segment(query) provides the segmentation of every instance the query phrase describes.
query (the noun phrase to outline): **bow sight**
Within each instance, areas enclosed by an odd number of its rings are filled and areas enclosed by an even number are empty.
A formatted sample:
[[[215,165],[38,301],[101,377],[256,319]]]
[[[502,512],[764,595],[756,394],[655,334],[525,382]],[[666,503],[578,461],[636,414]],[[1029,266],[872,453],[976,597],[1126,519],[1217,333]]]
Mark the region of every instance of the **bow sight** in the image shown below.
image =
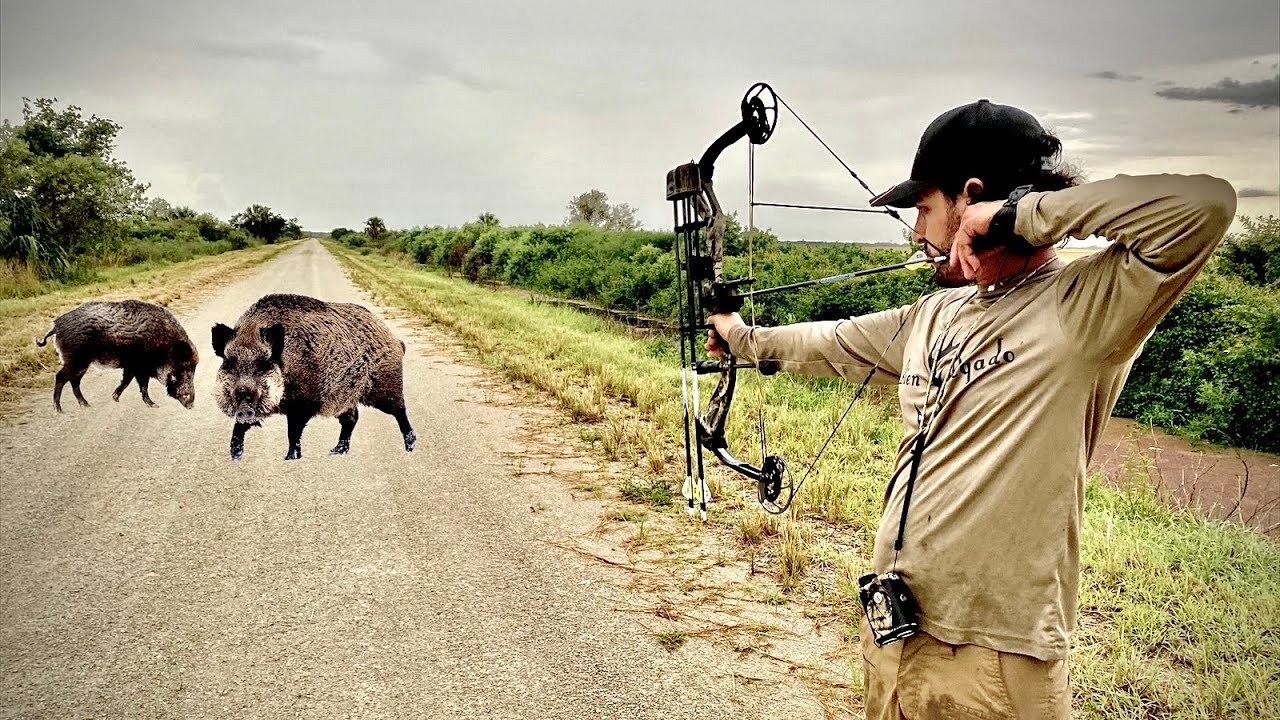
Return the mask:
[[[700,335],[704,330],[713,337],[714,331],[705,321],[708,314],[740,312],[746,299],[928,263],[945,262],[946,255],[929,258],[921,251],[906,262],[759,290],[745,290],[756,281],[750,276],[726,281],[722,275],[726,217],[715,194],[713,180],[716,160],[725,149],[746,137],[752,149],[768,141],[777,125],[779,105],[786,108],[869,193],[870,189],[857,175],[768,84],[758,82],[750,87],[740,104],[741,120],[715,140],[698,161],[680,165],[666,175],[666,197],[673,205],[677,275],[677,301],[680,320],[682,397],[684,412],[686,476],[682,492],[690,515],[697,509],[705,521],[710,494],[703,466],[703,449],[711,451],[722,464],[756,482],[758,500],[768,512],[785,512],[805,478],[793,485],[785,459],[769,453],[761,409],[758,423],[763,461],[757,465],[737,459],[729,450],[724,429],[736,385],[737,369],[754,369],[767,376],[777,372],[779,364],[771,359],[754,363],[739,362],[725,348],[719,360],[697,360]],[[885,214],[903,222],[893,209],[846,208],[757,202],[752,199],[751,206],[791,207]],[[701,405],[698,375],[720,373],[720,379],[704,410]],[[805,472],[808,476],[838,428],[839,422]],[[849,405],[853,406],[876,370],[874,366]]]

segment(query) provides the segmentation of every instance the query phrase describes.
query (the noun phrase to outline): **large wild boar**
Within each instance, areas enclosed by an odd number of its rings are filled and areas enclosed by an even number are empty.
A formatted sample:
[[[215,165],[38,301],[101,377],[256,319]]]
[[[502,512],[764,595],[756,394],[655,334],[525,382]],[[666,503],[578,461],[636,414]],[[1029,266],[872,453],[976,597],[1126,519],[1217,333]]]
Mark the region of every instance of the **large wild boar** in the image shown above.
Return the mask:
[[[356,304],[330,303],[302,295],[273,294],[262,297],[241,316],[234,329],[219,323],[212,328],[213,351],[223,359],[218,375],[217,405],[235,420],[229,449],[233,461],[243,457],[245,432],[272,414],[282,413],[287,417],[289,446],[285,460],[302,458],[300,441],[306,423],[317,414],[338,418],[341,428],[338,442],[330,454],[345,454],[349,450],[351,434],[358,420],[358,404],[369,405],[396,418],[407,451],[413,451],[417,438],[408,420],[403,395],[403,371],[404,344],[393,335],[388,327],[365,308]]]
[[[136,380],[143,400],[148,406],[157,407],[148,394],[149,379],[156,378],[164,383],[168,395],[178,400],[188,409],[194,405],[193,379],[199,356],[185,330],[171,312],[160,306],[136,300],[88,302],[56,318],[48,334],[35,342],[43,347],[52,335],[62,364],[56,375],[54,402],[57,412],[62,412],[60,397],[65,384],[70,382],[74,395],[83,407],[90,406],[80,390],[80,381],[92,363],[123,370],[123,378],[112,397],[116,402],[131,381]]]

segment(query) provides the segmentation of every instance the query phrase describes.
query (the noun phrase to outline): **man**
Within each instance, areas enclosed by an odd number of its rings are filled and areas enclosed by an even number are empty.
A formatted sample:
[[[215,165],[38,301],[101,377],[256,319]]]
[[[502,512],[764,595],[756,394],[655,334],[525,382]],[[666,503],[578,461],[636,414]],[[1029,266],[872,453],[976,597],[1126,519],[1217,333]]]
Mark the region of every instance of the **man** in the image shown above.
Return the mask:
[[[747,327],[736,314],[715,315],[708,350],[718,355],[721,341],[744,361],[777,360],[783,370],[817,376],[843,375],[859,383],[874,366],[874,381],[897,383],[905,431],[886,496],[872,561],[876,575],[895,572],[915,596],[920,632],[878,647],[868,624],[861,627],[868,718],[1070,718],[1066,660],[1077,613],[1080,532],[1087,465],[1131,366],[1149,334],[1206,263],[1234,217],[1235,193],[1227,182],[1206,176],[1125,176],[1081,185],[1057,164],[1061,144],[1025,111],[983,100],[944,112],[923,133],[910,178],[872,200],[874,205],[917,208],[914,238],[931,256],[950,255],[934,274],[944,288],[908,306],[851,319],[771,328]],[[1111,240],[1109,248],[1067,265],[1055,257],[1054,243],[1093,235]],[[886,609],[880,596],[872,614],[880,627]]]

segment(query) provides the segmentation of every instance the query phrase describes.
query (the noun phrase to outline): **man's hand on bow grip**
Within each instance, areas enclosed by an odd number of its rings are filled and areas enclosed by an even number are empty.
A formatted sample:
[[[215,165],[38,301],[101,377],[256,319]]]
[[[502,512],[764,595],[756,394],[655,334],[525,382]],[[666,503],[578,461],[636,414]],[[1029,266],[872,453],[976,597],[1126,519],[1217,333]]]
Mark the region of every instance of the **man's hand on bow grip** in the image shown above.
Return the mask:
[[[712,314],[708,319],[713,328],[709,330],[705,348],[709,356],[718,359],[728,350],[726,344],[720,341],[720,337],[725,337],[733,327],[746,325],[738,313]]]

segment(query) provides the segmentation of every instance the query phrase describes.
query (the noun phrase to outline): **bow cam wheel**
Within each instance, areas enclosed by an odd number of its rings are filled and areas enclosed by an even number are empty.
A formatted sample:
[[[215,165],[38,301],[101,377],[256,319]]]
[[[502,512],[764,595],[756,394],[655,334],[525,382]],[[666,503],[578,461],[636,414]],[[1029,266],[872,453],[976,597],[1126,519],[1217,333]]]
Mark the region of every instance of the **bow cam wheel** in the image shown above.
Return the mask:
[[[741,103],[742,120],[748,124],[747,134],[751,143],[757,145],[765,143],[771,136],[777,123],[778,113],[778,102],[777,97],[771,86],[765,83],[756,83],[749,88]]]

